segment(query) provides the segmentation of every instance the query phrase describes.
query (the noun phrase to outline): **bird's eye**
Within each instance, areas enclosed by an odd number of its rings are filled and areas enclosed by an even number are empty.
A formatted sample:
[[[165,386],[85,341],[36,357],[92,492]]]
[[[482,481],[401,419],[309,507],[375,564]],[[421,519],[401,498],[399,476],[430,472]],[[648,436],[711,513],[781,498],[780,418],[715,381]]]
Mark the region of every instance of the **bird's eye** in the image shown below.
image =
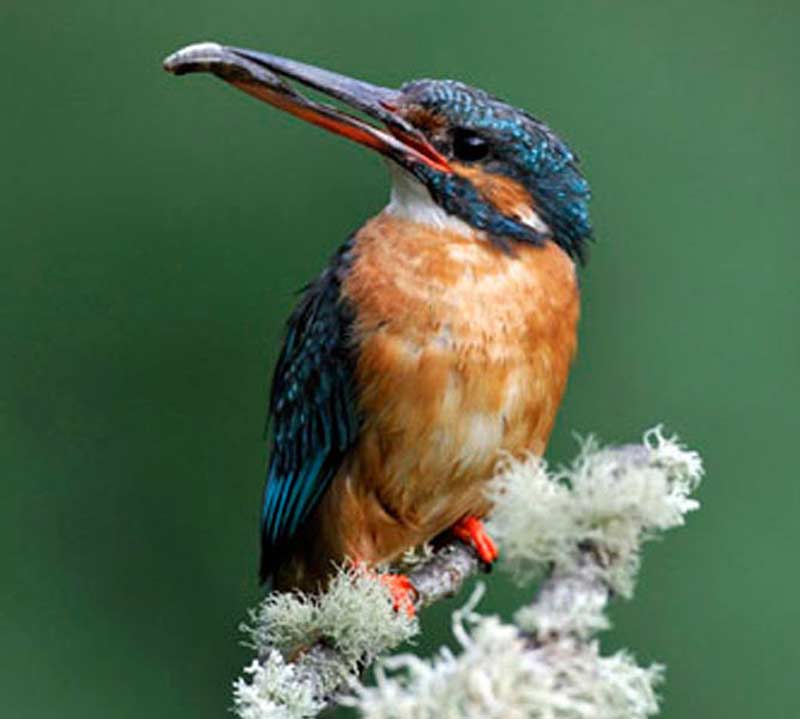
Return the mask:
[[[453,153],[456,159],[466,162],[474,162],[483,159],[489,153],[489,145],[488,141],[473,131],[461,128],[457,128],[454,132],[453,141]]]

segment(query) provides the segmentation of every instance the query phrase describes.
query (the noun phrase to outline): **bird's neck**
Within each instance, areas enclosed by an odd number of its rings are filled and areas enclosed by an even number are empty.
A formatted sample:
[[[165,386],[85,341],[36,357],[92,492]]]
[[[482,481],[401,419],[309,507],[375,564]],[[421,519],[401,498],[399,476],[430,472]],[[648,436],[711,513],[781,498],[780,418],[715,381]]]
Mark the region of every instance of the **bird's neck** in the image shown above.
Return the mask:
[[[491,232],[491,226],[480,224],[480,229],[453,212],[447,210],[432,197],[426,186],[415,177],[394,163],[388,162],[392,182],[390,200],[381,214],[386,215],[396,221],[412,223],[429,227],[435,231],[444,232],[484,243],[497,239]],[[495,217],[507,223],[501,227],[509,231],[534,231],[537,241],[528,240],[529,244],[541,246],[543,237],[551,238],[551,228],[545,223],[535,207],[528,191],[513,179],[472,171],[468,176],[472,187],[477,187],[486,207],[492,207]],[[521,239],[512,233],[508,239]],[[492,204],[486,205],[488,197]]]
[[[389,215],[394,219],[428,226],[436,230],[449,232],[471,238],[476,237],[480,232],[458,217],[447,212],[435,202],[425,186],[409,173],[390,161],[389,168],[392,182],[390,200],[382,214]]]

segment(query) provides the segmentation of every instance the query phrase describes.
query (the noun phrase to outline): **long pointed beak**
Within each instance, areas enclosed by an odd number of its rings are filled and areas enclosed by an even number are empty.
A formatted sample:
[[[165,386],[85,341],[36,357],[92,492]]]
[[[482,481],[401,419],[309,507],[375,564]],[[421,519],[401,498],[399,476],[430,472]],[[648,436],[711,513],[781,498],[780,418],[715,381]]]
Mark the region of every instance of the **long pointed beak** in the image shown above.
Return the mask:
[[[396,113],[399,91],[374,85],[306,64],[273,55],[211,43],[200,43],[187,46],[164,59],[164,70],[177,75],[202,72],[211,73],[251,95],[302,119],[371,148],[392,159],[408,169],[413,169],[414,164],[421,163],[441,172],[452,172],[447,159],[436,150],[420,132]],[[384,125],[385,130],[335,107],[317,102],[300,94],[283,78],[289,78],[334,98]]]

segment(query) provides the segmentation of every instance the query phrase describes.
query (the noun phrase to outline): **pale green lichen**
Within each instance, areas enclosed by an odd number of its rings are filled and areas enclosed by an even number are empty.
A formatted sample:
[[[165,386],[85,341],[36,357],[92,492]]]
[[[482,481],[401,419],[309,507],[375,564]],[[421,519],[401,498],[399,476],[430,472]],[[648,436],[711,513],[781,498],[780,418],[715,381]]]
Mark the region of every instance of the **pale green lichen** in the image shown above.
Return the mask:
[[[480,616],[469,612],[454,615],[454,633],[462,649],[457,656],[444,648],[430,661],[411,655],[402,655],[386,659],[376,670],[377,686],[359,688],[356,696],[348,701],[367,719],[643,719],[657,713],[658,703],[654,688],[663,673],[659,666],[641,668],[624,652],[602,657],[596,642],[583,643],[567,637],[536,648],[514,625],[502,622],[499,618]]]
[[[319,624],[321,634],[330,640],[344,657],[353,662],[374,657],[398,646],[418,633],[417,617],[411,617],[404,611],[395,611],[391,594],[385,583],[373,574],[358,569],[339,573],[319,602]]]
[[[564,571],[580,562],[587,545],[599,554],[607,583],[621,595],[630,596],[638,567],[640,544],[660,531],[683,524],[685,513],[697,508],[698,503],[689,496],[702,476],[702,464],[697,454],[682,447],[674,437],[668,439],[658,427],[647,432],[641,445],[600,449],[593,439],[586,440],[577,459],[568,467],[550,473],[543,459],[532,456],[521,462],[507,458],[489,489],[495,506],[489,528],[502,547],[507,564],[520,581],[530,581],[553,565]]]
[[[315,687],[300,677],[296,666],[285,662],[279,651],[273,650],[260,661],[254,661],[244,669],[244,676],[239,678],[234,684],[234,708],[240,719],[306,719],[316,716],[323,707],[322,703],[315,698]]]
[[[285,651],[290,651],[309,641],[309,631],[317,626],[319,612],[316,600],[303,594],[275,592],[270,592],[262,601],[257,610],[250,610],[250,623],[241,625],[242,631],[251,637],[249,644],[260,653],[276,648]]]
[[[534,636],[545,637],[570,634],[583,640],[609,628],[610,622],[605,612],[607,604],[607,592],[603,586],[588,587],[584,585],[575,586],[576,582],[553,575],[548,582],[547,591],[551,593],[550,601],[546,602],[538,601],[534,604],[525,605],[514,613],[514,622],[523,631]]]
[[[343,568],[332,579],[326,592],[318,595],[298,593],[270,593],[251,617],[251,626],[245,627],[259,653],[274,648],[289,652],[321,640],[336,648],[345,661],[352,665],[394,648],[414,635],[419,630],[416,619],[394,609],[390,592],[378,575],[361,569]]]

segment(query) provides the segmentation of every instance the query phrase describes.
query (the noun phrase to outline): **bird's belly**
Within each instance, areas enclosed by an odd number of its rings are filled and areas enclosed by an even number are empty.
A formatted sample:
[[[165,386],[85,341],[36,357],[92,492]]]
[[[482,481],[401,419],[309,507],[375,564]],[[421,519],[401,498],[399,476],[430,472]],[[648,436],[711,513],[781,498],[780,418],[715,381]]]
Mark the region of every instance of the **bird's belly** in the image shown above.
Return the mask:
[[[334,484],[327,505],[350,525],[350,549],[371,559],[387,558],[448,528],[463,515],[486,513],[485,484],[503,453],[543,452],[563,392],[576,341],[578,295],[573,264],[557,246],[520,247],[514,255],[505,254],[484,241],[453,235],[432,238],[418,227],[388,227],[380,217],[364,228],[358,237],[356,261],[344,287],[345,295],[356,309],[357,379],[363,426],[358,442]]]
[[[505,346],[506,358],[492,358],[492,352],[475,341],[467,353],[439,346],[436,340],[412,351],[402,338],[387,334],[375,341],[370,350],[377,355],[394,355],[362,398],[366,421],[349,470],[355,482],[374,494],[389,513],[428,535],[438,533],[466,514],[484,514],[488,505],[484,497],[485,484],[503,453],[542,452],[549,436],[565,377],[552,375],[551,352],[543,345],[535,352],[526,354],[521,347]]]

